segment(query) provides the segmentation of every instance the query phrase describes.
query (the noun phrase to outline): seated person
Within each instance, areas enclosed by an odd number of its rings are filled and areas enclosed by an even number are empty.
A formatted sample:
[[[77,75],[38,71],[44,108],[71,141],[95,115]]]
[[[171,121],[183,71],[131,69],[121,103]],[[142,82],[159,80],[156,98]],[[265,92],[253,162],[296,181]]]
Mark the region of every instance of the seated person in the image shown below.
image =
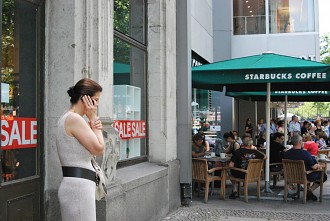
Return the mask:
[[[278,128],[277,126],[277,132],[283,133],[284,135],[284,128],[285,124],[284,120],[279,120],[277,123]]]
[[[257,150],[250,149],[253,145],[253,139],[251,138],[245,138],[243,141],[245,148],[241,148],[236,151],[233,155],[230,161],[229,166],[230,168],[234,167],[242,169],[247,169],[249,159],[265,159],[265,155]],[[245,173],[238,171],[234,170],[230,170],[231,175],[237,178],[245,179]],[[232,194],[228,197],[235,200],[238,196],[237,190],[237,186],[235,181],[232,182],[233,186],[233,189]]]
[[[261,132],[257,141],[257,145],[256,145],[258,149],[263,148],[265,148],[264,144],[266,141],[265,137],[266,138],[265,132]]]
[[[317,129],[315,132],[316,139],[316,143],[317,143],[319,149],[323,149],[327,147],[326,141],[324,139],[324,131],[320,130],[322,129]]]
[[[283,156],[283,152],[285,149],[285,148],[282,144],[284,140],[284,134],[279,132],[276,132],[274,135],[274,141],[273,139],[270,143],[270,163],[281,163],[282,161]],[[270,169],[270,171],[275,172],[277,172],[281,170],[282,168],[278,166],[271,166]]]
[[[242,141],[241,148],[245,148],[244,144],[244,140],[247,138],[252,138],[250,134],[249,133],[245,133],[242,138]],[[258,150],[257,149],[257,147],[253,145],[252,145],[250,149]]]
[[[241,146],[242,144],[243,143],[241,138],[238,136],[238,132],[235,130],[233,130],[232,133],[234,134],[236,142],[238,142]]]
[[[229,144],[228,145],[224,150],[225,153],[228,154],[232,154],[236,152],[240,147],[239,143],[235,140],[235,138],[234,134],[230,131],[231,132],[226,132],[223,137],[224,137],[225,141]]]
[[[199,129],[198,132],[202,137],[203,139],[203,145],[207,146],[206,147],[206,151],[210,151],[210,146],[209,141],[206,140],[206,138],[205,134],[203,130]]]
[[[198,133],[194,135],[192,139],[192,157],[195,158],[199,157],[204,156],[206,151],[207,151],[207,148],[205,144],[203,144],[203,138],[201,134]]]
[[[304,143],[303,148],[309,152],[312,156],[316,156],[319,149],[318,146],[313,140],[312,136],[308,134],[305,134],[303,137]]]
[[[298,160],[304,160],[305,167],[306,171],[311,170],[316,170],[321,168],[321,166],[315,161],[313,157],[309,152],[302,149],[302,138],[300,135],[296,134],[291,138],[291,142],[293,146],[293,148],[284,153],[283,159]],[[312,200],[316,202],[317,198],[313,193],[313,191],[319,187],[320,183],[319,181],[322,173],[320,172],[315,172],[307,175],[307,179],[312,182],[313,182],[312,186],[308,187],[307,193],[307,200]],[[325,182],[327,179],[327,175],[324,173],[323,181]]]

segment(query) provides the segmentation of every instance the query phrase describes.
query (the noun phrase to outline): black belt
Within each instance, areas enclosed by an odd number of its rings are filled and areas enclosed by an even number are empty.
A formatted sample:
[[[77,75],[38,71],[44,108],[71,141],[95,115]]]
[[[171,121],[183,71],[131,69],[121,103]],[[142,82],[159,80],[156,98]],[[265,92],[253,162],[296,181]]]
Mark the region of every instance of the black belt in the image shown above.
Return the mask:
[[[73,177],[82,178],[90,180],[94,182],[96,182],[96,172],[88,169],[77,167],[62,167],[63,176],[66,177]]]

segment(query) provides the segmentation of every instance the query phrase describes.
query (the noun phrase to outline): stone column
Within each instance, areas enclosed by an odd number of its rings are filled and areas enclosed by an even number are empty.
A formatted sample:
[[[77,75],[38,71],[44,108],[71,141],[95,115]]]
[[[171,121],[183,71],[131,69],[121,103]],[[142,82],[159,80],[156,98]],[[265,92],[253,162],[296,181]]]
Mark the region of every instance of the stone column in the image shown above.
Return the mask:
[[[148,127],[149,131],[149,160],[152,162],[166,162],[177,158],[177,138],[176,89],[176,0],[148,0],[148,94],[149,100],[148,107],[149,123]]]
[[[109,119],[112,115],[112,91],[113,73],[112,69],[113,39],[113,0],[104,0],[59,0],[55,1],[46,1],[45,8],[45,86],[44,123],[45,175],[45,205],[47,205],[46,220],[59,220],[59,209],[57,195],[57,191],[62,177],[60,165],[57,154],[55,141],[57,124],[59,118],[70,106],[69,97],[67,93],[68,88],[73,85],[82,78],[88,77],[100,83],[103,88],[103,91],[99,108],[99,116],[103,119]]]

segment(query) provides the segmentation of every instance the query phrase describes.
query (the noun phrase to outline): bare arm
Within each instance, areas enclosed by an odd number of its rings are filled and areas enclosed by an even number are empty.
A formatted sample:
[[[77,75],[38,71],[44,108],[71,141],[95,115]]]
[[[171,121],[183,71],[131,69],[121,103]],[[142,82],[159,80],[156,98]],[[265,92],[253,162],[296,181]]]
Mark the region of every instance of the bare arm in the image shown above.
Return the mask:
[[[314,164],[311,168],[314,170],[321,169],[321,166],[318,164]]]
[[[210,142],[206,141],[205,142],[206,151],[210,151],[210,148],[209,143]]]
[[[79,114],[74,113],[70,115],[67,119],[65,123],[65,128],[68,134],[70,134],[78,140],[91,154],[96,155],[102,155],[104,150],[104,141],[102,131],[102,129],[97,128],[94,126],[91,127]]]

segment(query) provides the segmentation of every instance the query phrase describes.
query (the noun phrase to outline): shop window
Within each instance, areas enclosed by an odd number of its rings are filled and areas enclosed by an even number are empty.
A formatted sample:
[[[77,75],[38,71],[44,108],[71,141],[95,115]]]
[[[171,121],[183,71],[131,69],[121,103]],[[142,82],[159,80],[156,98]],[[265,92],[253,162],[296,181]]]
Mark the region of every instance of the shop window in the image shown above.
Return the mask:
[[[114,29],[144,44],[146,43],[145,38],[145,0],[114,0]]]
[[[145,51],[133,46],[118,38],[114,38],[114,87],[113,112],[114,126],[118,129],[121,140],[120,155],[120,160],[129,159],[146,155],[146,136],[147,130],[146,117],[146,96],[145,89],[146,55]]]
[[[34,5],[24,1],[4,0],[2,3],[2,26],[1,83],[1,138],[0,161],[1,181],[6,182],[36,175],[37,171],[37,121],[36,117],[37,109],[37,73],[36,63],[37,45],[36,37],[37,29],[36,25],[37,13]]]
[[[269,6],[270,28],[270,33],[283,33],[304,32],[315,32],[314,9],[314,0],[273,0],[269,2]]]
[[[265,0],[233,0],[233,29],[234,35],[239,35],[260,34],[266,34],[265,6]]]

